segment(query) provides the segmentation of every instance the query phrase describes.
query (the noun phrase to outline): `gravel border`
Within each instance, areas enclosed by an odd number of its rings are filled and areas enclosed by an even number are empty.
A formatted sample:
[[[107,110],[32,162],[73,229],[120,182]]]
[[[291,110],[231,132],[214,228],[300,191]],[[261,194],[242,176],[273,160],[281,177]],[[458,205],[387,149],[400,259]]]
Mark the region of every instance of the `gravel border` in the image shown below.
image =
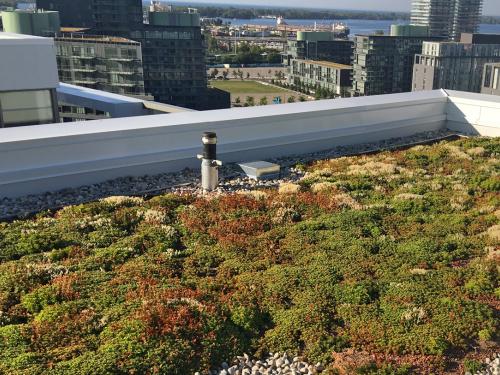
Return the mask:
[[[153,196],[169,192],[202,194],[199,184],[200,178],[199,170],[186,169],[180,172],[138,177],[126,177],[110,180],[100,183],[73,188],[69,188],[58,191],[13,198],[0,198],[0,221],[6,221],[28,218],[42,211],[49,210],[56,210],[66,206],[91,202],[105,197],[118,195],[135,196]],[[421,133],[408,137],[394,138],[378,142],[357,145],[336,147],[326,151],[276,158],[266,160],[281,165],[281,178],[274,180],[253,181],[245,176],[237,164],[231,163],[220,167],[220,186],[215,193],[222,193],[279,186],[280,183],[296,181],[302,177],[302,172],[292,167],[300,163],[304,164],[317,160],[374,153],[385,150],[392,150],[410,147],[423,144],[431,144],[439,141],[456,139],[460,137],[457,133],[447,130]]]
[[[475,373],[475,375],[500,375],[500,353],[498,353],[493,355],[491,359],[490,358],[486,358],[484,362],[485,368],[482,370]],[[472,373],[470,372],[466,372],[465,375],[472,375]]]
[[[324,367],[320,362],[313,365],[306,362],[300,357],[291,357],[285,352],[284,354],[280,353],[270,353],[265,359],[261,360],[252,359],[246,353],[241,356],[237,356],[230,364],[223,362],[219,368],[210,371],[208,375],[297,375],[315,375],[323,373]],[[202,375],[199,371],[193,375]]]

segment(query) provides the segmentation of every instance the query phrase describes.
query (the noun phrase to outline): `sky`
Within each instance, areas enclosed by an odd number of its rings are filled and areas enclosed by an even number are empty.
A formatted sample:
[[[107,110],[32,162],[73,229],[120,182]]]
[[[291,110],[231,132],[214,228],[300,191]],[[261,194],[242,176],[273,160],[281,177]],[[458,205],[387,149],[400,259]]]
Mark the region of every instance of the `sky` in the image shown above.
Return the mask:
[[[193,2],[200,3],[219,3],[238,4],[284,6],[297,7],[306,7],[348,9],[371,10],[377,10],[410,11],[411,0],[309,0],[305,2],[304,0],[242,0],[193,0]],[[484,0],[484,15],[500,15],[500,0]]]

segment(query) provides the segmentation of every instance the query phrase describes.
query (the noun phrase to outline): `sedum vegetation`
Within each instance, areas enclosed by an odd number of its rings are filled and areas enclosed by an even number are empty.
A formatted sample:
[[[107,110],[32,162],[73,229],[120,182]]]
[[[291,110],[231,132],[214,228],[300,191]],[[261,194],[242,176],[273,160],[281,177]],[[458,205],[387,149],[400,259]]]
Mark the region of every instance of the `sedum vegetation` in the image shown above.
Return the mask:
[[[381,152],[371,156],[340,158],[304,166],[307,176],[298,184],[284,184],[279,189],[203,198],[168,194],[150,199],[114,197],[84,205],[68,207],[54,213],[42,213],[32,219],[0,224],[0,374],[122,374],[131,373],[188,374],[209,368],[244,352],[261,355],[269,351],[303,355],[312,363],[323,362],[330,373],[397,374],[457,371],[480,366],[481,355],[497,349],[500,292],[498,281],[500,228],[499,224],[500,143],[499,139],[470,139],[394,152]]]

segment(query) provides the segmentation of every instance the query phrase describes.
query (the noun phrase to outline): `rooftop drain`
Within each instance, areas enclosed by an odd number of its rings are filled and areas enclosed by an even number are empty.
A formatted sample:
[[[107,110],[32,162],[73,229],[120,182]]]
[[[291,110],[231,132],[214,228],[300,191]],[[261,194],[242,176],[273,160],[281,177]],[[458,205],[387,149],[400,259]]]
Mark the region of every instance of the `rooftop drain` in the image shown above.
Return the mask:
[[[280,178],[280,165],[267,162],[263,161],[256,161],[254,162],[242,163],[238,164],[248,177],[255,180],[270,179]]]

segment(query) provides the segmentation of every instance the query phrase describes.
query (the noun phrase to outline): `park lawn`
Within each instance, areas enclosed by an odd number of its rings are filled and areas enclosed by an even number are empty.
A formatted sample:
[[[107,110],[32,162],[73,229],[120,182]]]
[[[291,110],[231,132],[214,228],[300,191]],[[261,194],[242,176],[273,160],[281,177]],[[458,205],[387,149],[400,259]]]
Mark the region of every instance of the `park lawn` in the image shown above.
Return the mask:
[[[268,86],[263,84],[256,81],[227,80],[224,81],[220,80],[213,80],[209,82],[211,86],[222,90],[230,92],[232,94],[271,94],[276,93],[285,92],[286,90],[273,86]]]

